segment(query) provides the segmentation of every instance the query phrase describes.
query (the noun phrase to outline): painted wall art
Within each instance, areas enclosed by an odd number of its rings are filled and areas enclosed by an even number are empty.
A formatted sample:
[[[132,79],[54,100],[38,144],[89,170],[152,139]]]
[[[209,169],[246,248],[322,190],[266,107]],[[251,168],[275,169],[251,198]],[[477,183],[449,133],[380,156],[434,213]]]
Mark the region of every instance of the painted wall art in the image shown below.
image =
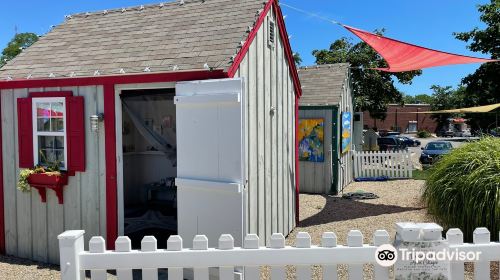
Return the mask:
[[[324,118],[316,118],[314,119],[299,119],[299,129],[298,136],[300,140],[299,145],[299,161],[320,162],[324,162]]]
[[[352,128],[351,130],[352,122],[352,114],[349,112],[343,112],[342,115],[342,130],[341,137],[342,135],[341,149],[342,153],[346,153],[350,151],[351,147],[351,138],[352,138],[351,134]]]

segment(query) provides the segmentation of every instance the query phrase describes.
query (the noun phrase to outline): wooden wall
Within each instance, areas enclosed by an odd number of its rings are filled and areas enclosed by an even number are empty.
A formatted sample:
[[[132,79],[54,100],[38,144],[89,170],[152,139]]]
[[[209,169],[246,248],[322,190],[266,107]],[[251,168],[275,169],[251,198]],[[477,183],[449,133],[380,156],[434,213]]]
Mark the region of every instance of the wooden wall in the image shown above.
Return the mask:
[[[1,101],[3,178],[4,190],[6,249],[6,254],[39,261],[57,264],[59,260],[59,252],[57,236],[65,230],[82,229],[86,231],[86,245],[89,238],[95,235],[106,236],[105,177],[104,139],[104,125],[100,125],[98,134],[90,131],[89,116],[103,112],[104,105],[103,98],[103,89],[99,86],[86,86],[84,87],[52,88],[41,88],[6,90],[1,90]],[[82,173],[78,172],[69,179],[69,183],[64,189],[64,204],[59,204],[55,193],[51,190],[47,190],[47,202],[42,204],[38,192],[34,189],[28,193],[20,192],[16,187],[20,170],[18,166],[17,99],[27,97],[29,92],[56,91],[71,90],[75,96],[85,96],[85,131],[86,171]]]
[[[333,173],[333,164],[332,157],[335,161],[336,152],[332,151],[333,148],[332,143],[336,146],[338,134],[335,132],[332,136],[333,128],[333,121],[337,121],[337,114],[333,116],[334,110],[329,106],[324,106],[322,109],[318,107],[307,109],[301,107],[299,110],[299,119],[320,118],[324,118],[324,162],[299,161],[300,181],[300,193],[316,193],[323,194],[332,192],[332,186],[334,178]]]
[[[245,152],[248,163],[246,168],[248,181],[247,188],[247,232],[258,234],[261,238],[262,243],[268,244],[272,233],[281,232],[286,236],[295,226],[295,123],[295,94],[287,60],[284,52],[283,43],[280,39],[278,27],[276,23],[276,41],[274,49],[268,47],[268,22],[269,18],[275,19],[272,9],[258,32],[238,70],[235,77],[244,77],[247,95],[246,126],[247,143]],[[272,107],[276,112],[271,113]]]
[[[353,142],[351,139],[351,148],[349,152],[342,154],[341,148],[339,148],[339,154],[340,164],[338,170],[338,182],[337,184],[338,188],[337,192],[342,192],[340,191],[353,181],[353,160],[352,151],[354,148]],[[351,124],[351,138],[353,135],[354,115],[353,110],[353,100],[351,86],[350,71],[348,68],[348,72],[346,76],[346,80],[344,82],[342,96],[341,100],[339,103],[339,110],[338,119],[339,135],[338,140],[337,147],[340,147],[341,143],[341,116],[342,112],[351,112],[352,117]]]

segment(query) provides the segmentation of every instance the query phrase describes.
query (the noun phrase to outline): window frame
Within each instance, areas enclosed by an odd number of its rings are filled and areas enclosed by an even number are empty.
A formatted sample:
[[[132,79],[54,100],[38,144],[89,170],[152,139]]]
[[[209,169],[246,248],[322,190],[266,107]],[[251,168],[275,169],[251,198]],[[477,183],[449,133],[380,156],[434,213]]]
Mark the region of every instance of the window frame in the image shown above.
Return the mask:
[[[65,97],[32,97],[32,117],[33,143],[34,165],[36,166],[40,164],[39,161],[39,149],[38,136],[60,136],[64,137],[64,164],[59,168],[62,170],[67,170],[68,164],[68,153],[67,120],[67,105]],[[63,118],[62,116],[63,124],[63,132],[42,132],[38,131],[38,123],[37,108],[37,104],[44,103],[55,103],[59,102],[63,104]]]

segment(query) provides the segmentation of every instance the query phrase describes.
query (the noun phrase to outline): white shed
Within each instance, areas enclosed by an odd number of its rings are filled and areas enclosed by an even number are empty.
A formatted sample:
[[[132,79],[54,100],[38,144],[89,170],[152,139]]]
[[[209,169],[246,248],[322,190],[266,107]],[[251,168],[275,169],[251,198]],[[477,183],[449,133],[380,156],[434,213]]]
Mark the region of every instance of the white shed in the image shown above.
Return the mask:
[[[188,247],[195,233],[204,233],[212,243],[223,233],[232,233],[238,246],[246,233],[257,233],[265,244],[274,232],[288,233],[295,227],[297,216],[296,113],[301,92],[299,81],[278,1],[244,0],[193,0],[72,15],[16,58],[0,69],[1,110],[0,253],[56,264],[59,260],[56,236],[65,230],[84,229],[87,237],[101,235],[107,237],[110,249],[117,235],[129,234],[135,247],[143,235],[157,235],[160,247],[170,234],[180,233]],[[60,166],[60,175],[50,177],[45,173],[29,176],[32,192],[21,192],[16,187],[21,170],[50,164]]]
[[[301,81],[303,93],[299,105],[299,126],[298,137],[299,145],[300,192],[307,193],[327,193],[337,194],[353,180],[352,166],[353,162],[352,156],[353,144],[353,124],[356,120],[356,116],[353,112],[353,99],[351,89],[351,80],[349,64],[339,63],[340,64],[320,65],[299,68],[299,76]]]

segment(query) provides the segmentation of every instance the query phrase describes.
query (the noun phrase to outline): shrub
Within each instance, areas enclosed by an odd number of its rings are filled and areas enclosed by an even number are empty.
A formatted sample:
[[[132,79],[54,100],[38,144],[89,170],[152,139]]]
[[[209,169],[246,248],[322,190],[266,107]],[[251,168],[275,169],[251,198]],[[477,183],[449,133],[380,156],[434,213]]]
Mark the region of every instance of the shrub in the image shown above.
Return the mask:
[[[473,230],[477,227],[487,227],[491,233],[492,240],[498,240],[498,235],[500,228],[500,138],[486,137],[479,141],[466,144],[454,150],[450,154],[446,155],[432,167],[424,189],[423,199],[429,211],[443,227],[448,228],[456,227],[462,230],[467,241],[472,241]]]
[[[423,130],[421,130],[417,132],[417,137],[420,138],[427,138],[431,137],[431,133],[429,131]]]

